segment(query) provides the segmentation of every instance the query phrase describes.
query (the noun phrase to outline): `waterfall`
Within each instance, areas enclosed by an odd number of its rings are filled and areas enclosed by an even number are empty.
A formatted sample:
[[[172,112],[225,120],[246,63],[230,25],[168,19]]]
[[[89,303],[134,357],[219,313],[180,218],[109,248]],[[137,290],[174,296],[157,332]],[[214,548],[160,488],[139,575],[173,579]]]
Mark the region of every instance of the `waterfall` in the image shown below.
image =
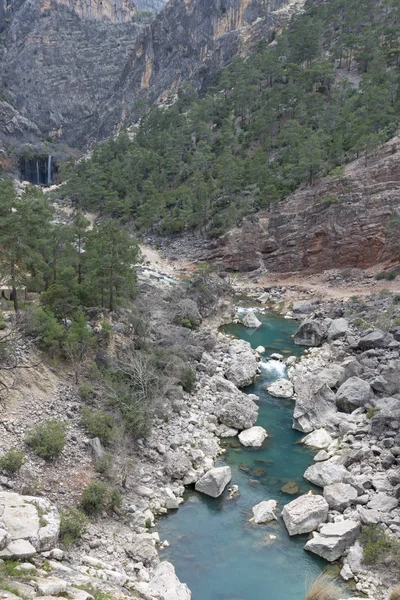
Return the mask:
[[[50,154],[48,157],[47,180],[47,184],[50,185],[51,185],[52,177],[52,157]]]
[[[36,160],[36,171],[37,181],[37,185],[41,184],[40,183],[40,175],[39,162],[40,161]]]

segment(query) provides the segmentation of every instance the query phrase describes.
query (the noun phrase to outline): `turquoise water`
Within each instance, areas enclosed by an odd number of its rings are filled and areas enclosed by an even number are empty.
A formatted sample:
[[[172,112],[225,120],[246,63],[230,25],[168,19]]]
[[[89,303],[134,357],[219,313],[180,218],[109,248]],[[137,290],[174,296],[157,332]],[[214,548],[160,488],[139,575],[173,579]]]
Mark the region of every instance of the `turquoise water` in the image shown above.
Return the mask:
[[[300,494],[310,490],[310,485],[301,476],[312,461],[312,454],[298,443],[301,434],[291,429],[293,401],[273,398],[262,387],[282,375],[282,364],[268,361],[268,355],[274,352],[290,355],[300,353],[302,349],[293,345],[292,336],[297,327],[296,323],[269,312],[269,315],[257,315],[264,325],[257,330],[250,330],[238,324],[232,324],[224,328],[225,332],[249,341],[254,349],[260,345],[266,347],[261,376],[253,386],[246,388],[246,392],[255,393],[260,397],[260,409],[257,424],[263,426],[269,434],[265,447],[257,450],[243,448],[235,438],[226,441],[227,452],[219,464],[229,464],[232,469],[232,483],[240,485],[240,497],[227,500],[228,491],[220,499],[212,499],[190,490],[186,493],[185,502],[178,511],[160,520],[158,530],[162,539],[167,539],[171,545],[161,553],[161,557],[173,563],[180,579],[189,585],[194,600],[302,600],[306,586],[317,577],[327,563],[302,550],[308,536],[289,537],[281,520],[270,525],[250,525],[251,507],[263,500],[276,499],[280,508],[296,496],[289,496],[279,490],[287,481],[297,481]]]

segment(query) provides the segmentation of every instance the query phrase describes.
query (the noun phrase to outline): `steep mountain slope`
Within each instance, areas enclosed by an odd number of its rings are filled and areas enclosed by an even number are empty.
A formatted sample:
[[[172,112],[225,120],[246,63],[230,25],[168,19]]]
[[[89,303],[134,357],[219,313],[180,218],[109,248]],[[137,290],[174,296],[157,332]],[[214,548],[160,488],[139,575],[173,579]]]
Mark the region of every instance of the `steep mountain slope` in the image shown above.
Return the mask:
[[[368,158],[363,157],[349,164],[340,177],[324,179],[313,188],[304,187],[268,210],[248,218],[241,227],[231,231],[218,240],[208,257],[227,270],[250,271],[260,267],[276,272],[317,272],[332,268],[354,267],[367,268],[383,261],[398,263],[397,232],[389,224],[394,211],[400,213],[400,138],[396,136]]]
[[[38,126],[42,134],[74,146],[81,146],[113,134],[139,114],[137,104],[139,100],[152,101],[165,98],[185,81],[192,80],[196,87],[200,87],[206,76],[230,62],[240,53],[247,52],[260,37],[264,36],[274,21],[273,12],[287,5],[287,0],[276,0],[266,3],[260,0],[173,0],[154,20],[142,20],[132,0],[101,1],[65,0],[14,0],[9,4],[1,0],[4,27],[0,74],[0,85],[7,89],[8,96],[15,109]]]

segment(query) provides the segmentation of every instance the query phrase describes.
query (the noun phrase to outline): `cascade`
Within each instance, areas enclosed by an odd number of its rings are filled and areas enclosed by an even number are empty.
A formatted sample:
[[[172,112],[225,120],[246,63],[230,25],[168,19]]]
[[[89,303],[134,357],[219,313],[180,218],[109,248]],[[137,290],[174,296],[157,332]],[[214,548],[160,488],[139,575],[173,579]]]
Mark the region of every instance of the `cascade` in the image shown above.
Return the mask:
[[[40,175],[39,162],[40,161],[36,160],[36,182],[38,186],[40,183]]]
[[[50,155],[48,156],[47,175],[47,184],[50,185],[51,185],[52,177],[52,156]]]

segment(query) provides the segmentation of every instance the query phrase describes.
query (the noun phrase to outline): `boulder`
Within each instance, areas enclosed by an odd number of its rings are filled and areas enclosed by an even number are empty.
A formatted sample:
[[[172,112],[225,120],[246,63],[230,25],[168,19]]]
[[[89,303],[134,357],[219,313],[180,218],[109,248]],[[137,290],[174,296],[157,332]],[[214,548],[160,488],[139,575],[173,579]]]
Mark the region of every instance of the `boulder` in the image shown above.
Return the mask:
[[[35,586],[37,591],[40,596],[58,596],[61,594],[66,592],[67,588],[67,584],[65,580],[54,577],[48,577],[44,578],[37,578]]]
[[[295,499],[284,507],[282,513],[283,520],[290,536],[299,534],[308,533],[316,529],[320,524],[325,522],[327,518],[329,509],[328,504],[322,496],[310,494],[306,494]]]
[[[223,405],[219,413],[219,418],[220,422],[229,427],[240,430],[250,428],[256,423],[258,416],[258,407],[255,402],[244,395],[239,399],[232,400]]]
[[[159,563],[158,553],[156,547],[156,540],[150,533],[143,533],[134,536],[132,543],[125,547],[125,551],[128,557],[132,559],[135,562],[141,562],[146,566],[153,566]]]
[[[289,481],[281,487],[280,491],[287,494],[292,495],[296,495],[299,491],[299,487],[296,481]]]
[[[293,306],[292,311],[295,316],[311,314],[315,310],[315,306],[314,303],[309,301],[304,300],[302,301],[297,301],[293,303]]]
[[[229,366],[225,372],[225,377],[239,388],[250,385],[254,380],[258,371],[258,364],[255,353],[253,351],[249,343],[242,340],[237,340],[230,348],[230,361]]]
[[[344,483],[334,483],[324,487],[323,495],[329,505],[329,509],[335,510],[342,511],[353,503],[357,499],[358,495],[357,490],[352,486],[348,484]]]
[[[312,319],[306,319],[300,326],[295,334],[294,338],[294,342],[296,345],[313,346],[320,346],[326,337],[327,331],[327,327],[324,322]]]
[[[360,350],[365,351],[370,349],[381,348],[388,348],[389,345],[394,339],[392,335],[379,329],[374,329],[366,333],[361,337],[358,343],[357,348]]]
[[[329,326],[327,335],[328,339],[332,341],[345,336],[349,328],[349,323],[347,319],[343,318],[333,319]]]
[[[195,487],[196,490],[212,497],[216,498],[221,495],[231,479],[231,470],[229,466],[225,466],[221,467],[218,467],[211,469],[196,482]]]
[[[253,516],[250,520],[251,523],[259,524],[266,523],[270,522],[278,519],[275,512],[277,507],[277,501],[273,500],[269,500],[267,501],[263,501],[253,507],[252,510]]]
[[[309,376],[296,378],[295,383],[296,401],[293,416],[293,428],[306,433],[312,432],[315,429],[326,426],[329,420],[337,411],[334,393],[326,383],[320,383],[317,377]]]
[[[332,442],[332,438],[330,434],[324,428],[320,428],[310,433],[301,440],[305,445],[311,447],[319,449],[324,449],[328,447]]]
[[[349,377],[339,388],[336,394],[336,403],[339,409],[349,412],[366,405],[374,396],[373,390],[368,382],[363,380],[358,377]]]
[[[340,365],[336,364],[332,364],[318,372],[318,379],[321,384],[325,383],[331,388],[335,388],[339,387],[344,380],[343,377],[344,377],[345,369]]]
[[[397,422],[397,430],[400,426],[400,410],[393,411],[389,410],[381,410],[374,414],[371,420],[371,434],[375,436],[379,436],[392,429],[393,424]]]
[[[258,328],[263,325],[262,324],[261,322],[253,312],[248,312],[250,313],[247,313],[243,320],[243,324],[245,327],[252,328]]]
[[[288,380],[283,378],[277,380],[270,385],[266,387],[269,394],[275,397],[282,398],[290,398],[294,396],[294,391],[292,383]]]
[[[326,461],[322,462],[319,462],[312,465],[308,468],[304,474],[304,478],[317,486],[322,487],[333,484],[333,483],[342,482],[349,472],[344,466],[330,461]]]
[[[183,479],[186,474],[192,466],[192,464],[188,457],[182,452],[177,452],[169,451],[164,456],[164,470],[166,474],[170,476],[174,479]]]
[[[352,545],[358,537],[360,530],[360,525],[357,521],[346,520],[341,522],[330,523],[323,525],[318,533],[314,533],[312,539],[307,542],[304,549],[314,553],[330,562],[337,560],[342,556],[346,549]]]
[[[27,540],[20,539],[8,542],[7,546],[0,552],[0,558],[7,559],[14,559],[18,560],[32,558],[36,553],[36,548]]]
[[[395,497],[387,495],[383,492],[377,492],[367,504],[367,508],[387,513],[394,509],[398,507],[399,501]]]
[[[164,561],[159,564],[150,580],[148,584],[148,589],[152,594],[161,600],[191,600],[191,593],[186,584],[180,582],[177,576],[176,576],[174,567],[171,563]]]
[[[254,426],[241,432],[238,437],[240,442],[244,446],[257,448],[261,447],[264,441],[268,436],[266,430],[262,427],[258,426]]]

